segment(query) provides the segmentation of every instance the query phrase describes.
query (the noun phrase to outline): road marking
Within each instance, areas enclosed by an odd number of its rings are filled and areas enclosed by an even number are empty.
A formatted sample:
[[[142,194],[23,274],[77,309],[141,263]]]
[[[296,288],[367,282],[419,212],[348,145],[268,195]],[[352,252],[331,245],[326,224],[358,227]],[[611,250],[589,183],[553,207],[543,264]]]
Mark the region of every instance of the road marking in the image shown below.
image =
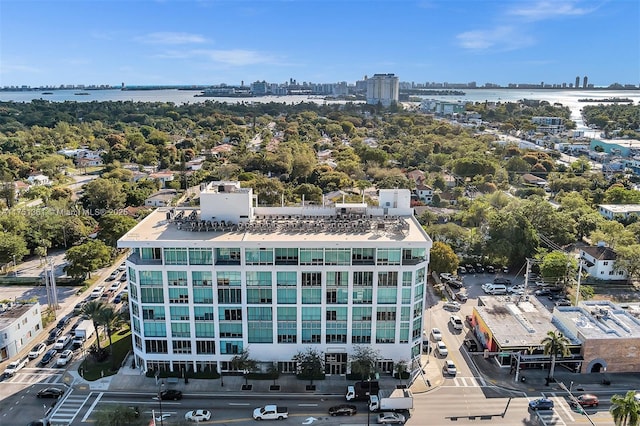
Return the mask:
[[[233,406],[248,406],[251,404],[247,403],[228,403],[228,405]]]
[[[298,404],[298,406],[303,407],[316,407],[319,405],[317,404]]]

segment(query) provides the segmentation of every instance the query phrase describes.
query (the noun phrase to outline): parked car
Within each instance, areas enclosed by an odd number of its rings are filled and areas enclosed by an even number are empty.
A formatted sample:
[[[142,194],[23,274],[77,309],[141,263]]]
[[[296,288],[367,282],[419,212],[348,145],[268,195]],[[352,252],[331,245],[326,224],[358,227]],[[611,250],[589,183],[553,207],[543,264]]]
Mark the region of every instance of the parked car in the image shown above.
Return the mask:
[[[485,268],[479,263],[477,263],[475,267],[476,272],[479,273],[483,273],[485,272]]]
[[[510,286],[512,283],[512,281],[510,279],[501,277],[494,278],[493,283],[494,284],[501,284],[506,286]]]
[[[537,399],[529,402],[529,408],[535,411],[540,410],[552,410],[554,407],[554,403],[552,400],[545,398],[539,398]]]
[[[467,272],[466,268],[462,266],[459,266],[457,270],[458,275],[466,274]]]
[[[182,392],[178,390],[177,390],[169,389],[171,390],[167,390],[160,392],[160,399],[165,400],[181,400],[182,398]]]
[[[454,288],[459,289],[463,287],[463,285],[462,281],[454,279],[453,279],[449,281],[448,284],[451,288]]]
[[[404,424],[406,419],[405,419],[404,415],[398,413],[392,412],[384,412],[377,415],[377,424]]]
[[[539,289],[534,292],[534,295],[539,296],[547,296],[551,294],[550,290],[546,288],[541,288],[543,289]]]
[[[39,398],[58,398],[64,394],[64,390],[60,388],[54,387],[49,387],[47,388],[41,389],[37,394],[38,399]]]
[[[56,361],[56,366],[61,367],[66,366],[73,358],[73,351],[69,349],[63,351]]]
[[[448,302],[444,303],[443,308],[447,310],[456,311],[460,310],[461,308],[461,306],[459,302],[453,301],[452,302]]]
[[[39,343],[32,348],[28,355],[29,360],[30,359],[34,359],[41,355],[46,349],[46,344],[44,343]]]
[[[464,340],[464,344],[468,351],[471,352],[478,352],[478,346],[475,340],[470,338]]]
[[[505,274],[508,274],[509,272],[509,268],[507,266],[503,266],[502,268],[502,272]]]
[[[330,416],[344,416],[342,415],[351,416],[357,414],[357,409],[355,405],[345,404],[340,404],[342,405],[333,406],[329,408],[328,412]]]
[[[59,328],[55,328],[50,332],[48,337],[46,341],[47,344],[51,344],[55,343],[58,337],[62,334],[63,330]]]
[[[457,374],[457,369],[453,361],[451,360],[446,360],[443,369],[445,373],[449,375],[454,376]]]
[[[555,306],[559,306],[557,307],[564,306],[572,306],[572,302],[570,300],[566,299],[561,299],[555,302]]]
[[[448,354],[448,350],[444,342],[442,341],[438,341],[436,344],[436,348],[439,355],[443,357],[446,357]]]
[[[200,410],[196,410],[188,411],[185,415],[185,420],[190,421],[200,422],[203,421],[209,421],[211,418],[212,413],[208,410],[198,409]]]
[[[53,349],[51,349],[45,353],[39,363],[40,366],[45,366],[51,362],[55,357],[57,354],[57,350]]]
[[[486,268],[486,272],[491,274],[495,273],[495,269],[492,265],[488,265]]]
[[[470,274],[472,274],[476,273],[476,271],[472,264],[466,264],[465,267],[466,272]]]
[[[441,331],[437,328],[432,328],[431,331],[431,336],[432,336],[434,341],[441,341],[442,339],[442,335]]]
[[[599,399],[596,395],[590,394],[583,394],[576,397],[576,399],[578,404],[583,407],[597,407],[599,404]],[[572,400],[570,403],[571,407],[576,407],[576,402]]]
[[[439,276],[442,282],[443,281],[449,281],[453,279],[453,275],[450,273],[442,272],[444,273],[440,273]]]
[[[468,296],[466,294],[462,293],[456,293],[456,299],[460,302],[464,303],[465,302],[468,300]]]

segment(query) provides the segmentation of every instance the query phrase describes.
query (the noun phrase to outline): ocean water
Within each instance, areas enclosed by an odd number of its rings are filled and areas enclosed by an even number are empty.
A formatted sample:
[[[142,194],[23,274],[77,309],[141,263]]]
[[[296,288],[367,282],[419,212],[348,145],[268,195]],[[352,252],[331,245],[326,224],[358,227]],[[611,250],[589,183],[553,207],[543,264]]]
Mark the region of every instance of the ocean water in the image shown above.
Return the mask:
[[[124,91],[117,89],[109,90],[53,90],[51,95],[45,95],[40,91],[0,91],[0,101],[30,102],[35,99],[41,99],[55,102],[76,101],[74,102],[113,101],[155,102],[168,102],[178,105],[203,102],[207,100],[230,103],[245,103],[278,102],[290,104],[296,104],[302,102],[312,102],[324,104],[341,103],[345,101],[310,98],[306,95],[253,97],[248,98],[212,97],[195,97],[202,92],[195,90],[134,90]],[[577,124],[579,129],[584,128],[580,111],[584,105],[594,105],[593,103],[577,102],[583,98],[596,99],[617,98],[629,98],[636,104],[640,104],[640,90],[585,90],[573,89],[561,90],[539,89],[465,89],[465,95],[455,96],[427,96],[426,98],[456,102],[513,102],[524,99],[545,100],[553,104],[558,103],[571,109],[571,117]],[[89,93],[86,95],[77,95],[78,92]]]

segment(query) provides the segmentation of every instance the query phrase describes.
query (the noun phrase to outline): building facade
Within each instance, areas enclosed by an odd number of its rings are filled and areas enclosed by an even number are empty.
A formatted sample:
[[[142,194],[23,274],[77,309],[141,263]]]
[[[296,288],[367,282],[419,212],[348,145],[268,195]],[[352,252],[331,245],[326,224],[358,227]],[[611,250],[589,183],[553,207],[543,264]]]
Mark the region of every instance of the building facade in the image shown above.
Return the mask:
[[[388,108],[393,103],[397,103],[399,99],[399,78],[393,74],[375,74],[366,80],[367,84],[367,92],[366,96],[367,104],[377,105],[379,103]]]
[[[431,240],[413,216],[409,190],[380,190],[378,206],[340,203],[332,206],[259,207],[251,188],[241,188],[239,182],[213,182],[201,187],[200,209],[157,209],[120,239],[117,246],[132,250],[127,262],[134,351],[137,365],[144,370],[187,371],[233,371],[231,359],[245,350],[265,369],[276,364],[280,372],[296,372],[294,356],[310,347],[324,353],[326,374],[348,373],[349,357],[356,345],[368,345],[379,353],[378,371],[391,374],[396,362],[405,361],[410,367],[420,354],[423,324],[424,298]]]
[[[39,303],[33,304],[22,304],[14,305],[0,304],[0,361],[4,361],[17,355],[24,347],[33,343],[42,329],[41,311]]]

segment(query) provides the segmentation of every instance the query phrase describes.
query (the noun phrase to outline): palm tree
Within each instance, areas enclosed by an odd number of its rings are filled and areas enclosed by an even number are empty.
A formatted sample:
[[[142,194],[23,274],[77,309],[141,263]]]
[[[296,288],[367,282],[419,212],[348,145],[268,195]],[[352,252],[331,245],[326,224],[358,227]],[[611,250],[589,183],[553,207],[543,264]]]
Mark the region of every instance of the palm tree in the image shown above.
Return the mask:
[[[109,351],[112,361],[112,370],[115,370],[112,341],[112,332],[120,328],[122,322],[122,318],[120,314],[115,311],[113,307],[109,306],[105,306],[98,314],[98,321],[105,327],[106,331],[109,341]]]
[[[105,305],[99,301],[91,301],[84,305],[82,309],[82,313],[88,317],[93,323],[94,328],[96,333],[96,344],[99,351],[100,348],[100,340],[99,331],[98,327],[101,322],[100,316],[103,309],[105,309]]]
[[[563,357],[570,355],[569,345],[571,341],[560,332],[549,331],[546,336],[541,342],[544,347],[544,355],[551,355],[551,361],[548,379],[551,380],[554,378],[554,374],[556,361],[556,357],[559,355]]]
[[[624,396],[618,395],[613,395],[611,398],[611,404],[610,411],[616,426],[636,426],[640,425],[640,401],[636,400],[636,391],[628,391]]]

